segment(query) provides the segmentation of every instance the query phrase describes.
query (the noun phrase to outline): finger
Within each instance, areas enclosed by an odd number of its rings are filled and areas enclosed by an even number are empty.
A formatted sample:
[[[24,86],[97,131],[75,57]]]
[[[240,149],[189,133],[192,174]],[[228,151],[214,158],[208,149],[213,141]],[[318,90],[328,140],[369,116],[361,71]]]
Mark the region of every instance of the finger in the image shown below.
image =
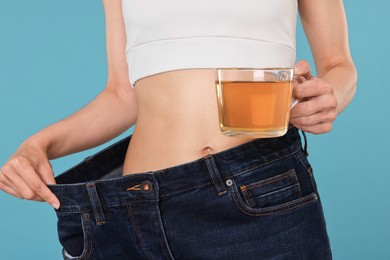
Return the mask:
[[[52,192],[45,184],[42,179],[38,176],[34,168],[30,165],[26,165],[23,169],[23,172],[18,172],[27,185],[28,185],[33,192],[40,196],[43,200],[48,202],[50,204],[55,208],[58,209],[60,204],[58,199]]]
[[[317,113],[320,111],[321,111],[321,107],[318,103],[311,100],[306,100],[308,101],[302,101],[297,103],[291,110],[290,115],[290,119],[294,119],[300,117],[305,117],[316,114]]]
[[[293,125],[296,127],[299,129],[300,129],[305,132],[308,132],[314,134],[322,134],[328,132],[332,130],[333,124],[330,122],[325,122],[312,126],[298,125],[300,124]]]
[[[300,99],[314,97],[330,94],[331,96],[333,93],[333,89],[327,84],[319,80],[315,77],[312,77],[311,80],[306,81],[300,84],[294,84],[293,91],[293,95],[295,98]]]
[[[335,108],[335,103],[333,99],[329,99],[328,97],[324,96],[320,96],[316,98],[312,98],[308,100],[299,102],[298,104],[293,107],[290,114],[290,118],[294,118],[313,115],[321,111],[333,109]]]
[[[42,164],[38,169],[39,172],[42,179],[45,184],[56,184],[56,182],[54,176],[54,175],[50,162],[45,163],[47,164]]]
[[[290,123],[299,125],[308,126],[313,126],[323,122],[333,122],[336,118],[337,115],[336,110],[325,110],[327,111],[322,111],[318,113],[309,116],[297,117],[290,119]]]
[[[294,86],[298,84],[301,84],[305,82],[306,81],[307,81],[305,77],[301,75],[296,75],[295,74],[294,79],[293,83],[294,81]]]
[[[301,60],[297,62],[294,67],[295,74],[298,74],[303,76],[307,79],[310,79],[312,75],[311,70],[309,63],[305,60]]]
[[[13,170],[11,166],[5,166],[4,169],[2,167],[2,171],[0,174],[0,183],[1,189],[10,194],[19,198],[23,199],[23,197],[20,192],[18,192],[15,188],[15,187],[11,181],[8,176],[13,172]],[[8,192],[9,190],[13,191],[12,193]]]
[[[18,171],[14,170],[14,174],[5,176],[7,177],[8,182],[7,182],[9,187],[18,192],[20,196],[24,199],[42,201],[44,201],[41,197],[36,194],[25,182],[22,178],[17,172]]]
[[[20,199],[23,199],[23,197],[13,189],[2,182],[0,182],[0,190],[2,190],[7,193],[11,195]]]
[[[1,174],[0,172],[0,189],[7,193],[8,193],[13,196],[17,197],[21,199],[23,199],[23,198],[20,193],[19,193],[12,188],[12,184],[8,178],[7,178],[5,174]]]

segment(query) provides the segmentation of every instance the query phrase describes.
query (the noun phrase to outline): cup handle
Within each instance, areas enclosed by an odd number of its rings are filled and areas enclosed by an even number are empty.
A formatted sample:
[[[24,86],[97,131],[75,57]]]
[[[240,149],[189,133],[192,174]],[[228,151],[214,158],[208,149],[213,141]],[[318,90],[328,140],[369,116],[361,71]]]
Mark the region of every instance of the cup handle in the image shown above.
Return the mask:
[[[292,97],[291,102],[290,109],[292,109],[295,105],[299,103],[300,100],[293,98]]]
[[[294,79],[296,82],[296,83],[300,84],[306,81],[306,79],[303,75],[299,74],[294,74]],[[291,104],[290,109],[292,109],[295,105],[299,103],[300,101],[299,99],[291,98]]]

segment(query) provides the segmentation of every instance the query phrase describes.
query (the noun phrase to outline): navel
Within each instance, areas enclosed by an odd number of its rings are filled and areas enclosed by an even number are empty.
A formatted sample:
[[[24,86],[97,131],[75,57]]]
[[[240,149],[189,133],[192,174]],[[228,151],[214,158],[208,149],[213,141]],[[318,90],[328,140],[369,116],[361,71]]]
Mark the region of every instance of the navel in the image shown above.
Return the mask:
[[[213,151],[211,147],[207,146],[203,149],[204,154],[206,155],[213,154]]]

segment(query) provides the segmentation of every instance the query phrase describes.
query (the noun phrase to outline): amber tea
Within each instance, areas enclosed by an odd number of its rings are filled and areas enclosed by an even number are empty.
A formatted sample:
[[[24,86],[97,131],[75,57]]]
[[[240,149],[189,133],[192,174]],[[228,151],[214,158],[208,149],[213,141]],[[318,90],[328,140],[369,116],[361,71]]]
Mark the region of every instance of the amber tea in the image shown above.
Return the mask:
[[[223,134],[230,136],[251,136],[255,138],[274,137],[284,135],[287,131],[290,113],[292,90],[292,81],[293,73],[290,69],[278,70],[277,72],[273,70],[245,70],[246,74],[242,72],[241,79],[235,70],[236,75],[229,77],[225,76],[226,81],[220,76],[216,83],[220,128]],[[233,78],[238,78],[238,80],[233,80]]]

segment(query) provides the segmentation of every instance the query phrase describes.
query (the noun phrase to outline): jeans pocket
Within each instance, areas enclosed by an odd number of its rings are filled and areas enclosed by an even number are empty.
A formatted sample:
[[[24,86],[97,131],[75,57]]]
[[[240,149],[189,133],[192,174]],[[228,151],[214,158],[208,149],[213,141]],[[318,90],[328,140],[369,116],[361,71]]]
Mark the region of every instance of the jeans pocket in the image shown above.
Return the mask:
[[[302,195],[300,184],[294,168],[281,173],[275,174],[272,176],[265,177],[261,174],[252,173],[243,178],[233,178],[227,181],[227,185],[234,200],[239,209],[245,214],[253,216],[259,216],[275,214],[295,209],[317,200],[317,194],[314,192],[306,195]]]
[[[62,213],[57,213],[58,220],[57,224],[59,240],[63,247],[62,252],[64,259],[75,259],[79,260],[86,259],[90,256],[92,249],[92,243],[91,220],[90,213]]]
[[[307,174],[310,180],[311,185],[314,191],[318,194],[318,191],[316,182],[314,174],[313,169],[307,158],[307,156],[302,152],[304,151],[300,151],[296,153],[296,155],[297,157],[306,170],[306,174]]]

